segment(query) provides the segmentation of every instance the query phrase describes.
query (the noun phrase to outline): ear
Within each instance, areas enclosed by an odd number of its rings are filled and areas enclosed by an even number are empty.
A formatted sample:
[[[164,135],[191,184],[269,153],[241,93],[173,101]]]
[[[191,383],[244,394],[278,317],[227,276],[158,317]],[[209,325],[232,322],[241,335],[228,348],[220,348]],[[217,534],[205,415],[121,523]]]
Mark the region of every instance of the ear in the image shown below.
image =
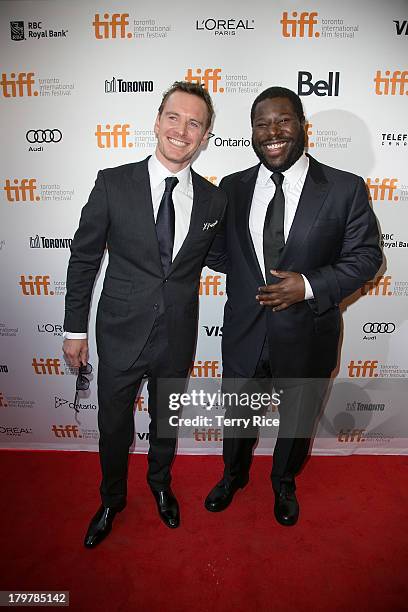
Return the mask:
[[[154,132],[157,137],[158,134],[160,119],[160,115],[158,112],[156,119],[155,118],[154,128]]]
[[[211,129],[207,128],[203,135],[200,145],[200,146],[205,144],[208,140],[208,138],[210,130]]]

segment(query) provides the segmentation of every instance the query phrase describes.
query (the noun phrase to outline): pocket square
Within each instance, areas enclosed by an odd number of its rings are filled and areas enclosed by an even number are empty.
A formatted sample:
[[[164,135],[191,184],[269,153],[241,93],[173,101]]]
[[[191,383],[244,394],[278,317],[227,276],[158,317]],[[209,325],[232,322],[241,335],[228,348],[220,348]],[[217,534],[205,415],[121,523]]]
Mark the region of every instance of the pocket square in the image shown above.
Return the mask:
[[[212,228],[216,226],[218,222],[218,220],[217,220],[213,222],[204,222],[203,227],[203,231],[205,231]]]

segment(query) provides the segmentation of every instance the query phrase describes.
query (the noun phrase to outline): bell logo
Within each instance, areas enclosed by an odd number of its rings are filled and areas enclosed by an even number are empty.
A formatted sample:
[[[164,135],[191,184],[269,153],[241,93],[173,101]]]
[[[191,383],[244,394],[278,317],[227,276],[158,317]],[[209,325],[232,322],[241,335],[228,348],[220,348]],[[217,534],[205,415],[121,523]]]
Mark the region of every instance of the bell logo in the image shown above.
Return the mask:
[[[364,442],[363,434],[366,429],[349,429],[345,430],[341,429],[339,432],[337,440],[340,442]]]
[[[349,377],[353,378],[356,377],[378,377],[378,374],[376,372],[378,365],[378,360],[367,360],[363,362],[359,359],[356,364],[354,360],[351,360],[348,366]]]
[[[200,279],[199,295],[202,296],[202,295],[209,296],[209,295],[218,296],[216,295],[223,296],[225,292],[218,289],[221,287],[221,275],[206,275]]]
[[[197,68],[193,76],[193,69],[188,67],[187,73],[184,78],[186,81],[201,84],[204,88],[213,93],[224,93],[224,87],[218,87],[218,83],[222,80],[220,75],[222,69],[218,68],[206,68],[203,73],[202,68]],[[209,88],[211,83],[211,89]]]
[[[328,81],[322,80],[316,81],[315,85],[312,82],[313,77],[311,73],[307,71],[298,71],[298,96],[307,96],[313,94],[320,97],[323,96],[339,96],[339,90],[340,72],[328,72]]]
[[[305,125],[305,147],[309,149],[314,147],[315,145],[311,138],[313,135],[313,129],[312,131],[313,124],[306,122]]]
[[[121,14],[117,13],[112,14],[111,19],[109,13],[105,13],[102,20],[99,14],[95,14],[95,19],[93,22],[95,37],[98,39],[132,38],[132,33],[127,31],[126,29],[129,24],[128,18],[130,14],[126,13]]]
[[[116,124],[111,128],[110,124],[107,124],[103,130],[101,124],[97,124],[95,135],[97,138],[97,146],[100,148],[120,148],[133,147],[133,143],[127,141],[127,137],[130,136],[130,124]]]
[[[302,12],[299,17],[296,11],[292,12],[291,18],[287,17],[289,12],[285,11],[280,22],[282,25],[282,35],[285,37],[295,37],[304,38],[305,36],[309,38],[313,37],[317,38],[320,37],[320,31],[315,31],[315,27],[317,24],[318,12]]]
[[[52,425],[51,429],[57,438],[79,438],[83,437],[79,434],[79,429],[77,425]]]
[[[61,369],[61,364],[60,359],[56,358],[46,358],[48,359],[34,357],[32,363],[34,370],[35,374],[40,375],[64,375],[64,373]]]
[[[203,361],[199,360],[192,363],[191,377],[204,378],[211,378],[220,377],[219,368],[219,361]]]
[[[50,283],[48,275],[38,275],[34,276],[30,275],[27,278],[25,275],[21,275],[19,285],[21,286],[23,295],[27,296],[38,295],[42,295],[46,296],[50,295],[54,295],[54,292],[48,290]]]
[[[0,393],[0,408],[3,407],[8,407],[8,404],[4,397],[2,393]]]
[[[370,281],[364,284],[361,290],[362,295],[373,295],[392,296],[393,294],[390,290],[392,276],[379,276],[372,281]]]
[[[18,77],[14,72],[10,74],[10,78],[8,78],[6,73],[2,73],[2,79],[0,83],[2,90],[3,96],[7,98],[23,97],[26,96],[30,97],[34,96],[38,96],[39,91],[33,90],[33,86],[35,83],[33,72],[26,73],[24,72],[18,73]]]
[[[408,71],[400,71],[398,70],[394,71],[392,77],[389,70],[385,71],[385,76],[382,76],[381,70],[377,70],[374,80],[375,86],[375,95],[404,95],[404,93],[408,96],[408,89],[406,92],[408,81]],[[399,86],[397,92],[397,84]]]
[[[221,429],[217,428],[199,429],[196,428],[193,433],[193,437],[196,442],[218,441],[222,441],[221,433]]]
[[[382,178],[381,183],[379,178],[372,179],[368,177],[366,183],[370,196],[373,201],[378,201],[376,200],[384,201],[385,199],[388,201],[398,201],[399,197],[393,193],[397,190],[398,178]]]
[[[40,196],[36,195],[36,179],[32,178],[29,179],[25,178],[20,182],[18,178],[13,180],[14,185],[11,185],[10,179],[6,179],[4,187],[6,194],[7,201],[12,202],[28,202],[26,201],[33,202],[40,201]]]

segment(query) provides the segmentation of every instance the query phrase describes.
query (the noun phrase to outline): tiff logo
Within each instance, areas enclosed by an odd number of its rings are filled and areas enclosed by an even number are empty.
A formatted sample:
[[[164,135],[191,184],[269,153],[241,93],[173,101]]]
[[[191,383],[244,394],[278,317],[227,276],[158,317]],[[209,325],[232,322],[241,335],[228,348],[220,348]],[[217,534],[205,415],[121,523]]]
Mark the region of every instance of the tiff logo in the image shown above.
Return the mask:
[[[313,132],[312,128],[313,124],[309,122],[305,122],[305,128],[304,126],[305,132],[305,147],[308,148],[312,148],[316,145],[315,144],[312,140]]]
[[[10,179],[6,179],[4,187],[6,194],[7,201],[12,202],[28,201],[31,202],[40,201],[40,196],[36,195],[36,179],[32,178],[29,179],[25,178],[20,182],[18,178],[13,180],[14,185],[11,185]]]
[[[47,358],[45,361],[44,358],[39,358],[34,357],[32,363],[36,375],[64,375],[64,373],[61,369],[61,364],[60,359],[56,358]]]
[[[193,74],[192,68],[188,68],[187,73],[184,78],[187,82],[194,82],[202,85],[206,89],[215,93],[224,93],[224,87],[218,87],[218,85],[221,80],[221,75],[220,77],[221,69],[219,68],[206,68],[203,75],[201,67],[196,69],[196,74]],[[211,83],[211,89],[209,88]]]
[[[8,98],[11,97],[24,97],[25,95],[29,97],[34,96],[38,96],[38,90],[33,90],[33,86],[35,83],[33,72],[26,73],[24,72],[19,73],[16,78],[16,73],[12,72],[9,79],[6,73],[2,73],[2,79],[0,83],[2,90],[3,96]]]
[[[0,407],[8,407],[8,404],[4,397],[2,393],[0,393]]]
[[[318,12],[302,12],[299,17],[296,11],[292,12],[291,18],[287,17],[289,12],[285,11],[280,22],[282,25],[282,35],[285,37],[297,37],[302,38],[306,36],[309,38],[314,37],[318,38],[320,35],[320,31],[315,31],[315,27],[317,23]]]
[[[224,292],[219,290],[221,286],[221,275],[207,275],[200,278],[199,294],[200,296],[204,295],[208,296],[211,295],[215,296],[220,295],[220,296],[224,295]]]
[[[50,283],[49,279],[50,279],[49,275],[37,275],[34,277],[31,275],[28,276],[28,281],[25,275],[21,275],[19,285],[21,286],[23,295],[29,296],[30,295],[43,295],[47,296],[50,295],[54,295],[54,292],[48,290]]]
[[[397,20],[393,20],[394,23],[396,28],[396,34],[400,36],[401,35],[403,34],[407,36],[408,34],[408,21],[406,20],[401,20],[403,21]]]
[[[370,196],[373,201],[378,201],[376,200],[384,201],[385,199],[388,201],[398,201],[399,197],[394,194],[397,188],[398,180],[397,178],[382,178],[381,183],[379,178],[372,179],[368,177],[366,183]]]
[[[134,410],[136,410],[139,412],[143,411],[147,411],[149,409],[145,406],[144,401],[144,397],[142,396],[138,396],[135,401],[134,404]]]
[[[358,360],[357,365],[354,360],[351,360],[348,366],[349,377],[377,377],[378,375],[376,372],[378,365],[378,360],[365,360],[364,363],[360,360]]]
[[[219,377],[221,376],[219,372],[219,361],[212,361],[208,360],[204,361],[199,360],[192,363],[191,377],[206,378],[211,377],[209,378]]]
[[[105,13],[102,20],[99,14],[95,14],[95,19],[92,24],[94,27],[94,31],[96,39],[123,38],[132,38],[132,33],[127,31],[129,14],[125,13],[121,14],[117,13],[112,14],[111,19],[109,13]]]
[[[381,70],[377,70],[374,80],[375,84],[375,95],[403,95],[408,92],[406,89],[408,82],[408,71],[400,71],[398,70],[394,71],[392,77],[390,77],[391,72],[388,70],[384,72],[385,76],[382,76]],[[397,91],[397,85],[399,85],[398,92]]]
[[[337,440],[340,442],[364,442],[363,434],[366,429],[349,429],[345,430],[341,429],[339,432]]]
[[[362,295],[374,295],[391,296],[393,292],[389,290],[391,286],[391,276],[379,276],[372,281],[370,281],[364,284],[361,290]]]
[[[97,146],[100,148],[120,148],[132,147],[134,143],[127,141],[127,137],[130,136],[130,132],[128,128],[130,128],[130,124],[116,124],[111,128],[110,124],[106,124],[105,129],[102,129],[102,125],[98,123],[95,134],[97,138]]]
[[[221,429],[217,428],[199,429],[196,428],[193,433],[193,437],[196,442],[216,441],[222,441],[221,433]]]
[[[79,429],[77,425],[53,425],[51,429],[57,438],[79,438],[83,437],[79,434]]]

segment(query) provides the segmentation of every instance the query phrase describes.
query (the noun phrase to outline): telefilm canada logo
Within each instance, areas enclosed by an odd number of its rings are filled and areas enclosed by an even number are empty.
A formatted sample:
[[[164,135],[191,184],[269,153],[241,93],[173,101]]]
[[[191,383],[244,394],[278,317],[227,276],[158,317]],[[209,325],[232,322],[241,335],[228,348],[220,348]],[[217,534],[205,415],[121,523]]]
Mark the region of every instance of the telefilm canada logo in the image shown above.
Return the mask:
[[[234,36],[241,33],[255,30],[255,20],[252,18],[217,18],[208,17],[197,19],[195,23],[195,31],[202,31],[210,33],[217,37]]]
[[[393,152],[396,149],[401,149],[405,148],[408,144],[408,132],[390,132],[386,133],[381,133],[380,137],[381,139],[381,147],[392,148]]]
[[[62,28],[53,28],[45,26],[43,21],[10,21],[10,37],[12,41],[17,41],[19,42],[29,40],[34,40],[41,41],[45,39],[66,39],[69,30]]]

